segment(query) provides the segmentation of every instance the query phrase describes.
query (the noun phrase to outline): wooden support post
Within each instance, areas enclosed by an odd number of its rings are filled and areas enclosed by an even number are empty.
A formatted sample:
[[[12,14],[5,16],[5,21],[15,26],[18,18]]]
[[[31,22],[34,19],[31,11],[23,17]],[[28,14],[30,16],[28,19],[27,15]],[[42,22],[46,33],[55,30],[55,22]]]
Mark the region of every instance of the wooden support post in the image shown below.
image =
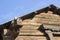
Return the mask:
[[[48,30],[44,31],[47,33],[50,39],[50,40],[54,40],[53,35],[54,34],[50,31]]]

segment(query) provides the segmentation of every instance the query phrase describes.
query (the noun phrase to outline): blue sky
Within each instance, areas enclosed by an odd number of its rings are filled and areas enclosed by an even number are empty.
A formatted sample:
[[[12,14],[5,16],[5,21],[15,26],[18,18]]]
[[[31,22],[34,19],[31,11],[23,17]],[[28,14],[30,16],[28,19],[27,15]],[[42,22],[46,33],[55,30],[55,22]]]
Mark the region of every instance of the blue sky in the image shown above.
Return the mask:
[[[58,7],[60,7],[60,0],[0,0],[0,24],[2,24],[11,20],[15,18],[13,17],[19,17],[29,13],[37,10],[45,7],[51,4],[53,4],[57,6]]]

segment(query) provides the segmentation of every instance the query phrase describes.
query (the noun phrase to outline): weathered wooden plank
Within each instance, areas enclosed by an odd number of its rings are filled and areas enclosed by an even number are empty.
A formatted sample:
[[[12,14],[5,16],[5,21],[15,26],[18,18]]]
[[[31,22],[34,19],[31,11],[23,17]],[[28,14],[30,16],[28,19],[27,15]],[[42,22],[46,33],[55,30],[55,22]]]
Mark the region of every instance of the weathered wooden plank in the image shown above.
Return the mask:
[[[49,12],[47,13],[41,13],[35,16],[36,17],[37,16],[38,17],[42,17],[53,18],[59,18],[59,15],[57,15]]]
[[[45,35],[43,33],[37,30],[20,30],[19,36],[20,35]]]
[[[46,15],[48,16],[36,15],[35,18],[42,18],[46,19],[44,18],[49,19],[60,19],[59,17],[56,17],[52,15],[53,16]]]
[[[45,24],[42,26],[46,29],[48,29],[60,31],[60,26],[58,25],[51,25]]]
[[[60,40],[60,37],[54,37],[54,40]]]
[[[37,17],[39,18],[34,18],[34,21],[51,21],[56,22],[60,22],[60,19],[55,19],[57,18],[51,19],[52,18],[47,18],[43,17],[45,18],[41,18]]]
[[[40,27],[38,26],[23,26],[21,29],[31,30],[34,29],[32,30],[37,29]]]
[[[43,21],[45,20],[38,20],[36,21],[35,19],[36,22],[42,24],[42,23],[51,24],[60,24],[60,21],[56,20],[58,21],[52,21],[54,20],[51,21],[47,20]]]
[[[46,37],[42,36],[19,36],[14,40],[46,40]]]
[[[35,26],[41,25],[41,24],[34,22],[28,23],[26,22],[21,24],[26,25],[30,25],[28,26],[33,25],[37,25]]]

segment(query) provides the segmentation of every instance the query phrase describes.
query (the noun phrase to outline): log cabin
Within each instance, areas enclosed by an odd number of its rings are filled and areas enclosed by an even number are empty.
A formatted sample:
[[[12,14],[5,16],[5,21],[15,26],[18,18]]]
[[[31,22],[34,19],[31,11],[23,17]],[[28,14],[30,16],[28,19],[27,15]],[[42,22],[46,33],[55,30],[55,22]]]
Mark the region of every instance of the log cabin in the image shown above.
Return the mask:
[[[60,40],[60,8],[59,8],[52,4],[53,5],[50,5],[46,7],[35,11],[25,15],[17,18],[18,19],[14,19],[8,22],[4,23],[0,25],[0,40]]]

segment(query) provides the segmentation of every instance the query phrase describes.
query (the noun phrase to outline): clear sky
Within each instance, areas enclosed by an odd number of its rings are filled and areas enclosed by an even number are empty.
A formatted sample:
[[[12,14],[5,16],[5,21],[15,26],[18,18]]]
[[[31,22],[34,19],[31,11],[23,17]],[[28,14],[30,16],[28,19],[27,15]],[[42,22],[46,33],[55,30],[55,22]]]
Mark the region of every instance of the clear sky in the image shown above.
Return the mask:
[[[53,4],[57,6],[58,7],[60,7],[60,0],[0,0],[0,24],[2,24],[11,20],[15,18],[13,17],[19,17],[34,11],[45,7],[51,4]]]

